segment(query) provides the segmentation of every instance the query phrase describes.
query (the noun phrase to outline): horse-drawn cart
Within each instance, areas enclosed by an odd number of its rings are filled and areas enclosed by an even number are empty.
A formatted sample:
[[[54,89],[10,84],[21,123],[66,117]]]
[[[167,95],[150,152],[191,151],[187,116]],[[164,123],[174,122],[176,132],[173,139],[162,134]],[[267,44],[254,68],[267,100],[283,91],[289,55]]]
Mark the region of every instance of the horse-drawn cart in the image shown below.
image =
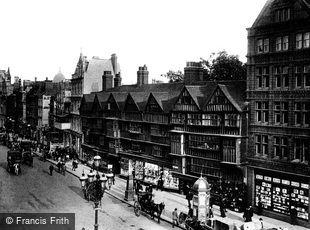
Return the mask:
[[[151,215],[152,218],[154,219],[156,212],[158,219],[158,223],[160,223],[160,218],[161,214],[165,207],[164,201],[158,204],[154,203],[154,202],[152,199],[153,196],[151,191],[138,191],[137,194],[137,201],[135,201],[134,206],[134,211],[136,216],[140,216],[141,212],[141,211]]]

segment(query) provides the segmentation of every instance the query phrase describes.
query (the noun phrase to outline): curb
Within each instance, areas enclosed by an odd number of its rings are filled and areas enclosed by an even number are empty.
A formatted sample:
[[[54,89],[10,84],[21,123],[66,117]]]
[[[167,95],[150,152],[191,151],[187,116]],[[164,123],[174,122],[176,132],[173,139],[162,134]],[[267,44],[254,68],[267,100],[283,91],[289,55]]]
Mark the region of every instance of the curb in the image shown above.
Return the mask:
[[[115,195],[110,192],[108,192],[107,190],[104,192],[111,196],[119,200],[123,203],[125,203],[130,206],[133,207],[134,205],[127,201]],[[168,217],[162,216],[161,215],[160,220],[161,220],[166,222],[172,225],[172,221],[167,218]],[[67,168],[66,167],[66,172],[67,172],[72,175],[78,178],[79,178],[79,176],[70,171],[69,172]],[[46,159],[46,161],[54,165],[55,165],[57,164],[49,159]],[[174,226],[179,228],[185,230],[187,229],[183,227],[178,225],[179,226]],[[33,153],[39,157],[42,157],[36,152]],[[85,166],[84,164],[83,166]]]

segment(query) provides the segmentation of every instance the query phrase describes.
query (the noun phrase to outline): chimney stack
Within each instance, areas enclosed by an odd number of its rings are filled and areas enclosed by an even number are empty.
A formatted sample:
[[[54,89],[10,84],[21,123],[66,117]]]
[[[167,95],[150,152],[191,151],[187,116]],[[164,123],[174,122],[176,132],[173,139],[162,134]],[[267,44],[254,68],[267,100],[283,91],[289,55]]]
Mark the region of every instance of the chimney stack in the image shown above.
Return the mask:
[[[184,83],[187,84],[193,84],[204,81],[203,74],[203,68],[201,63],[199,62],[188,62],[187,61],[186,66],[184,69]]]
[[[117,59],[117,57],[115,53],[111,55],[111,61],[113,69],[115,75],[119,73]]]
[[[147,67],[145,64],[143,67],[139,67],[139,70],[137,72],[137,85],[142,86],[140,85],[148,84],[148,80],[149,70],[148,72]]]
[[[121,86],[121,79],[122,81],[120,72],[117,74],[116,75],[114,79],[114,87],[118,87]]]
[[[102,77],[102,91],[106,91],[111,88],[113,87],[113,76],[111,72],[112,71],[104,71],[104,75]]]

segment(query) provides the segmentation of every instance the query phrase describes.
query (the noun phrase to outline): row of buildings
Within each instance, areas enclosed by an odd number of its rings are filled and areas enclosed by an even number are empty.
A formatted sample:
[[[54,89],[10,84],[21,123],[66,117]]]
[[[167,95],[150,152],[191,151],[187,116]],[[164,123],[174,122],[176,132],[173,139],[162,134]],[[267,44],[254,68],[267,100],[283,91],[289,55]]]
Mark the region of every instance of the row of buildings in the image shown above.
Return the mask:
[[[108,60],[95,57],[89,60],[81,54],[71,80],[64,81],[64,77],[56,74],[54,81],[32,82],[24,85],[20,95],[16,93],[11,94],[23,102],[15,104],[19,113],[9,112],[5,114],[0,106],[0,122],[6,118],[7,125],[19,119],[27,125],[24,131],[29,129],[31,135],[44,142],[54,142],[75,148],[82,160],[91,161],[96,154],[103,158],[103,168],[113,165],[114,172],[124,176],[134,174],[136,179],[155,184],[162,180],[166,189],[183,192],[187,185],[191,185],[202,174],[212,184],[223,181],[236,185],[246,183],[248,202],[255,207],[261,199],[265,215],[286,220],[292,208],[297,208],[298,223],[309,227],[310,170],[309,162],[310,134],[310,0],[268,0],[252,26],[248,31],[247,81],[231,81],[205,82],[203,76],[203,66],[198,62],[188,62],[184,70],[184,83],[149,84],[147,66],[140,66],[137,72],[137,85],[122,85],[119,65],[115,53]],[[0,97],[11,105],[9,97]],[[8,90],[8,84],[2,82],[1,86]],[[9,71],[4,71],[3,76],[7,76]]]

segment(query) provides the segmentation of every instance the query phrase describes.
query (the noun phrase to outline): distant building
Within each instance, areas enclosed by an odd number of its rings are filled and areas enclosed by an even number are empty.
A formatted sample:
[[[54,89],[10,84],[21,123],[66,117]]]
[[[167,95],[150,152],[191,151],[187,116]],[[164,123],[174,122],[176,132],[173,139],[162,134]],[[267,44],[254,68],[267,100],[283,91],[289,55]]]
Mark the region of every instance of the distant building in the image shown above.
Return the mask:
[[[247,160],[249,164],[247,174],[249,188],[248,195],[253,205],[256,207],[260,198],[263,205],[263,214],[282,219],[287,221],[293,208],[297,208],[298,224],[310,227],[309,216],[310,163],[310,0],[268,0],[252,26],[248,31],[247,78],[247,98],[250,110],[249,123],[249,144]]]

